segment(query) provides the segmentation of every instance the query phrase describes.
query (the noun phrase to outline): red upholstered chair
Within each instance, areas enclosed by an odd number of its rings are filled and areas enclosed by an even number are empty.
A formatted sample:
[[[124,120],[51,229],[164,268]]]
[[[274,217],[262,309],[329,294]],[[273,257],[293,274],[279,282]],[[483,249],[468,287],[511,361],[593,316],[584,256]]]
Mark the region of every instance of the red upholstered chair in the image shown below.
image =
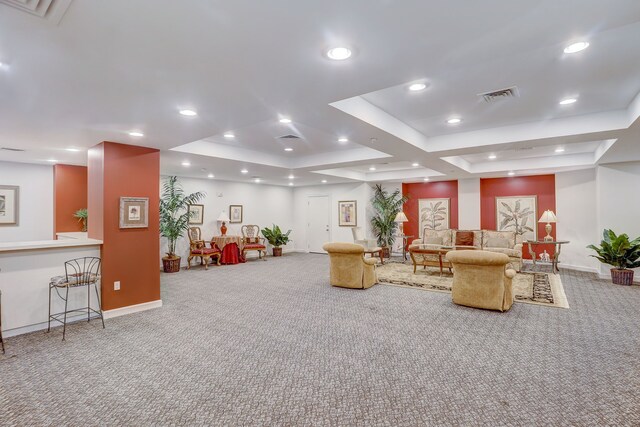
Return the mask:
[[[221,250],[212,242],[213,247],[207,248],[204,240],[201,239],[201,232],[199,227],[190,227],[189,229],[190,251],[188,259],[188,269],[190,268],[191,260],[195,257],[200,257],[201,263],[205,265],[205,269],[208,269],[209,260],[213,258],[217,260],[217,265],[220,265]]]
[[[243,225],[241,228],[243,239],[242,256],[245,257],[245,252],[254,250],[259,252],[259,258],[260,258],[266,261],[265,254],[266,256],[266,247],[264,243],[264,238],[259,236],[260,230],[259,226],[255,225]]]

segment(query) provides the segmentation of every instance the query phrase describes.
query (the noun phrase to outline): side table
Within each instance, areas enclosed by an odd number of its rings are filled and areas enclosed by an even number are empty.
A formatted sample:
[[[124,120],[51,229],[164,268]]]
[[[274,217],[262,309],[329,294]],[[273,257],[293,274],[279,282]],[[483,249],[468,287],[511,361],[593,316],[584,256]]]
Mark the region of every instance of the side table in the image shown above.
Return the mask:
[[[558,267],[561,250],[563,244],[569,244],[569,241],[551,241],[537,240],[535,241],[526,241],[523,243],[528,245],[528,251],[532,258],[533,265],[542,264],[552,264],[552,271],[555,275],[560,271]],[[543,261],[537,260],[537,255],[532,247],[539,245],[554,245],[554,253],[550,261]]]
[[[412,235],[400,235],[396,237],[398,237],[402,238],[403,242],[402,246],[402,250],[403,260],[407,261],[407,248],[409,241],[409,239],[415,237]]]

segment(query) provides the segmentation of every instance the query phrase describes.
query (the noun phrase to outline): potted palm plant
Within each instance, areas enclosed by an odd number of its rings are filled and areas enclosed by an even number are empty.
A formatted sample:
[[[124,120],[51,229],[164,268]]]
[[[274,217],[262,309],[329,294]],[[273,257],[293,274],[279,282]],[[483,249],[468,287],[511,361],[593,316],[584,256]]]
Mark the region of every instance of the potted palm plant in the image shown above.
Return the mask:
[[[372,228],[376,236],[378,245],[383,249],[383,256],[390,257],[390,249],[395,241],[395,234],[398,224],[395,220],[396,215],[402,210],[403,204],[409,199],[405,196],[401,195],[400,190],[397,189],[390,193],[383,189],[381,185],[377,184],[374,189],[374,195],[371,202],[374,212],[371,222]]]
[[[72,215],[79,220],[77,221],[82,224],[82,232],[87,232],[88,222],[88,212],[87,208],[83,208],[78,210]]]
[[[586,247],[595,251],[598,255],[591,255],[603,263],[614,266],[610,270],[613,284],[632,285],[635,272],[631,269],[640,267],[640,237],[630,241],[627,234],[616,235],[612,230],[605,229],[603,233],[603,240],[601,241],[600,246],[590,245]]]
[[[289,241],[289,235],[292,230],[288,230],[286,233],[282,233],[280,227],[274,224],[272,228],[265,227],[261,231],[263,235],[272,247],[273,257],[282,256],[282,247],[280,246],[287,244]]]
[[[162,258],[164,271],[168,273],[178,272],[180,268],[180,261],[181,257],[176,255],[176,242],[189,229],[189,216],[188,205],[196,203],[205,197],[205,193],[201,192],[192,193],[187,195],[177,180],[177,176],[172,176],[164,181],[159,207],[160,213],[160,235],[167,238],[168,244],[168,251],[165,257]]]

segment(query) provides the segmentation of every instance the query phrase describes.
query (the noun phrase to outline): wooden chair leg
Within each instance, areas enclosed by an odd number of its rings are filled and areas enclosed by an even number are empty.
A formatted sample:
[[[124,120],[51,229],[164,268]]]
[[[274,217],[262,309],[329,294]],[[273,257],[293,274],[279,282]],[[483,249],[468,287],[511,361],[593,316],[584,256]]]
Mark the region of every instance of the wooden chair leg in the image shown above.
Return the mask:
[[[204,256],[202,257],[204,262],[205,268],[205,270],[208,270],[208,266],[210,259],[210,257],[208,256]]]
[[[191,262],[193,257],[191,254],[188,258],[188,264],[187,269],[190,269]]]

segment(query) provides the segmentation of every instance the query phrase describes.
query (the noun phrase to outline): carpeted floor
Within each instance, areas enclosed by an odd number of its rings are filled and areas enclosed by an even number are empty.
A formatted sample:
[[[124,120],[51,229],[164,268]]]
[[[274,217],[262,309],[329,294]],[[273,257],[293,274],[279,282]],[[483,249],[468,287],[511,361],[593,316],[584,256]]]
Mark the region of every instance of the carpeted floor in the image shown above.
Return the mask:
[[[202,270],[197,268],[162,277],[163,308],[109,320],[105,331],[95,322],[72,325],[63,344],[59,328],[50,334],[39,332],[8,339],[6,356],[0,356],[0,424],[15,426],[65,425],[136,426],[165,425],[311,425],[315,426],[350,425],[410,426],[429,425],[640,426],[640,287],[619,287],[585,273],[562,272],[562,281],[572,308],[568,310],[516,303],[510,312],[500,313],[455,306],[447,293],[423,292],[395,286],[376,286],[365,291],[334,288],[328,285],[328,257],[321,255],[289,254],[281,258]]]

